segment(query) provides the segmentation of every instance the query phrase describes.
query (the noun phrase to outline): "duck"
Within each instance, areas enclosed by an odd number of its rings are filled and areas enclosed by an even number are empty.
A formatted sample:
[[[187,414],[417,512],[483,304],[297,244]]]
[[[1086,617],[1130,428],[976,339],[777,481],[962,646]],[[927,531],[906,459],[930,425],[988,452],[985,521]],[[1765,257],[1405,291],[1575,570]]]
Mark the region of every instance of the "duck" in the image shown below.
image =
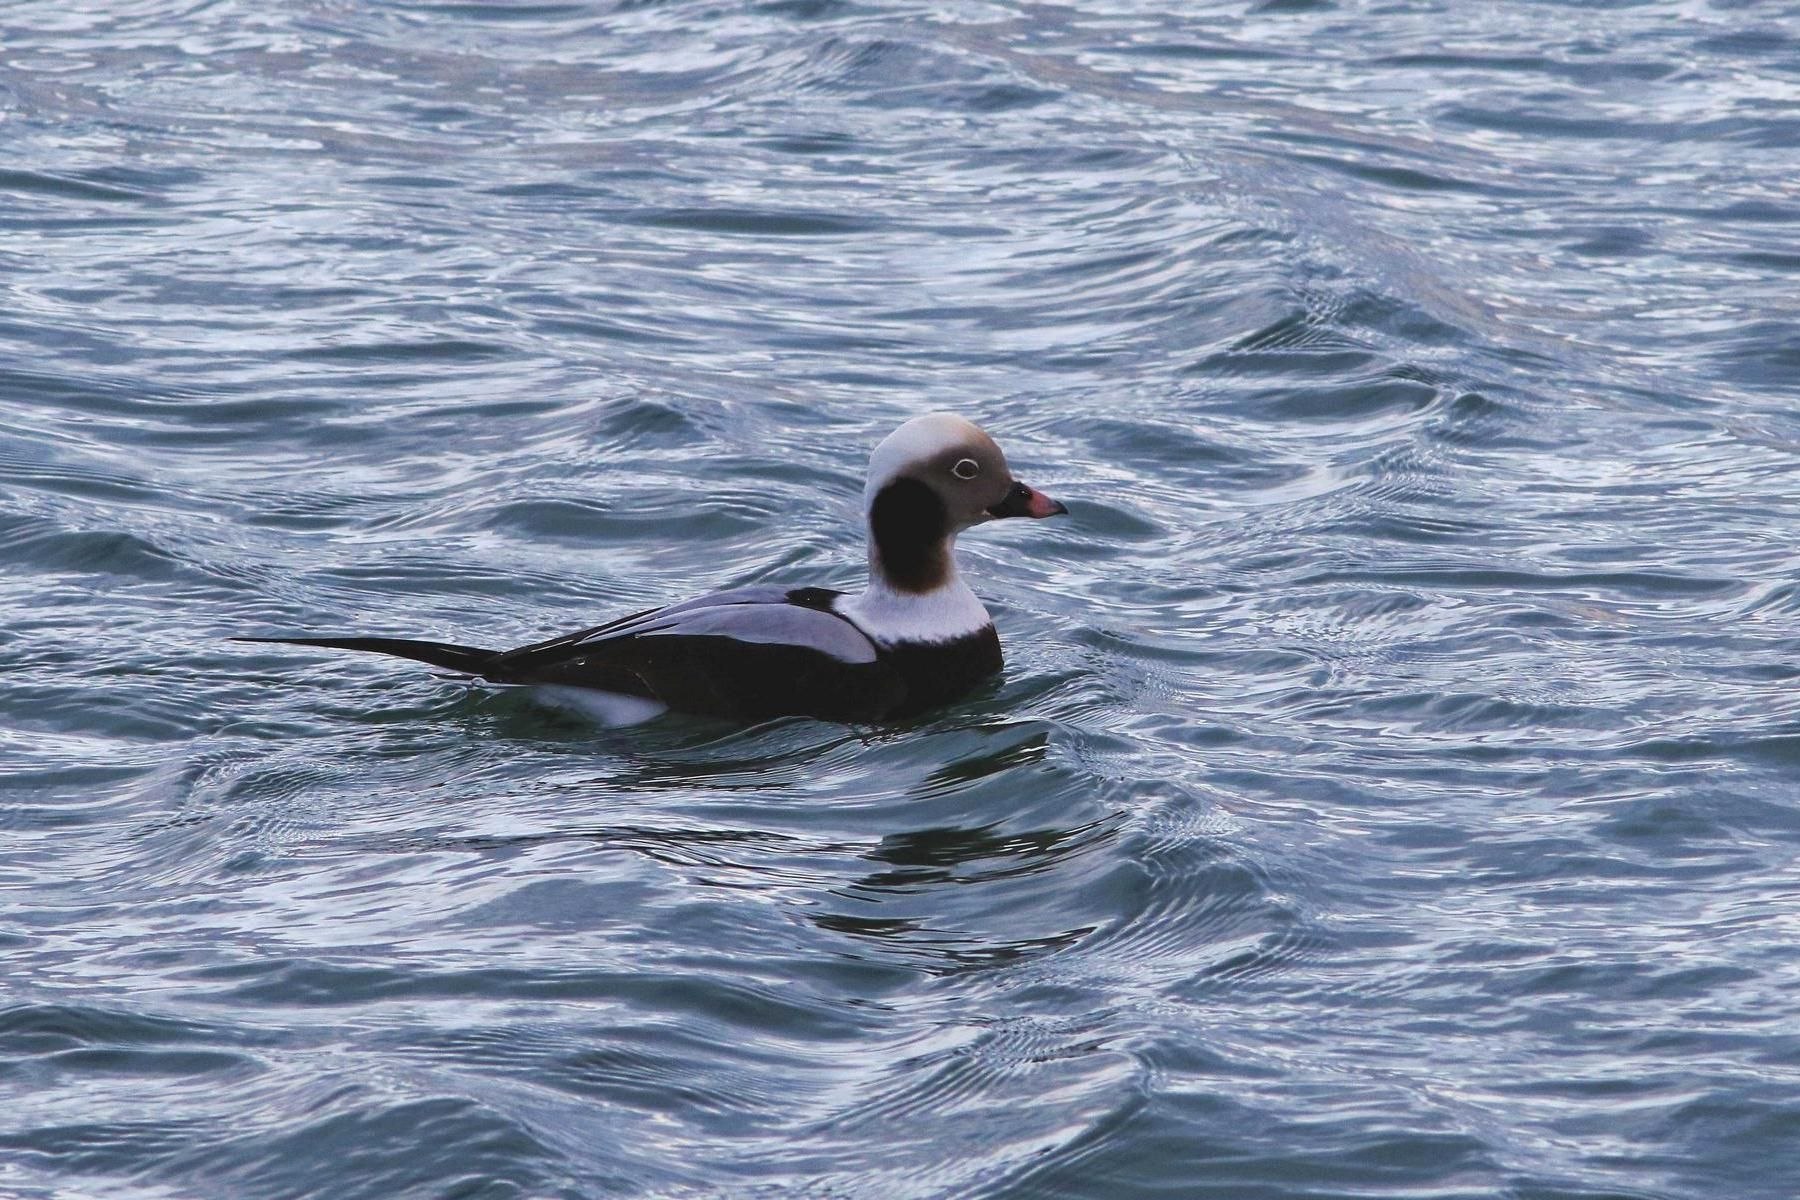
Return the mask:
[[[878,443],[870,455],[864,491],[868,576],[864,590],[852,593],[821,587],[743,586],[627,615],[600,625],[512,649],[498,650],[453,643],[385,637],[247,636],[235,641],[376,653],[411,660],[491,683],[529,687],[537,699],[610,727],[638,724],[669,712],[753,722],[792,716],[847,723],[882,722],[911,717],[963,697],[1003,668],[1003,653],[992,617],[958,572],[954,551],[957,535],[977,525],[1009,518],[1041,519],[1068,513],[1066,506],[1014,477],[998,444],[983,429],[956,414],[937,412],[911,418]]]

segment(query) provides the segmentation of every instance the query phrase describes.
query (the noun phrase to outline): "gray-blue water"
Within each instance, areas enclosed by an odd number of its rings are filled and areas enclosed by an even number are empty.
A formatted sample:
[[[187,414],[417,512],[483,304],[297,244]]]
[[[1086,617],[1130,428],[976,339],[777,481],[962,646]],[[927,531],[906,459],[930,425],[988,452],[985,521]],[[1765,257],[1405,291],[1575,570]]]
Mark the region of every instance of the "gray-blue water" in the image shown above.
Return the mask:
[[[59,0],[0,9],[0,1196],[99,1197],[1428,1198],[1790,1200],[1800,1180],[1800,9],[1763,3],[707,2],[551,4]],[[980,419],[1072,517],[965,536],[963,567],[995,612],[1010,659],[1003,682],[897,729],[789,722],[747,730],[681,718],[605,732],[401,662],[231,644],[230,634],[316,630],[515,644],[747,580],[857,586],[862,459],[898,421],[940,407]]]

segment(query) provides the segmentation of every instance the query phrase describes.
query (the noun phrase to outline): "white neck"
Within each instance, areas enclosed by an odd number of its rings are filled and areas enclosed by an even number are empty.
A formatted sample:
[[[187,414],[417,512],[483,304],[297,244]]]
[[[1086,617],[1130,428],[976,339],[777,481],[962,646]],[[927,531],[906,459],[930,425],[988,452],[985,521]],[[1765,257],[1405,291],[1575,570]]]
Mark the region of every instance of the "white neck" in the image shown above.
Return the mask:
[[[871,545],[868,586],[858,595],[839,598],[834,608],[879,644],[944,642],[972,634],[991,624],[991,618],[982,603],[961,579],[954,560],[953,543],[945,547],[951,568],[943,582],[929,592],[910,592],[895,588],[886,578]]]

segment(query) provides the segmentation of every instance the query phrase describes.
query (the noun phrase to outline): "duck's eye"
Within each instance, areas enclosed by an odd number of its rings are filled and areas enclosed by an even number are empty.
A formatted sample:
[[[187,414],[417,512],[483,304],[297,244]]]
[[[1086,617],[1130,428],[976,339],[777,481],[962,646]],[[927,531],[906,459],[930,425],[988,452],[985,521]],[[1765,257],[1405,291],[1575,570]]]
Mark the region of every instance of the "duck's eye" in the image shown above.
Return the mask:
[[[973,479],[979,472],[980,468],[978,463],[973,458],[964,458],[957,461],[951,469],[953,474],[960,479],[965,480]]]

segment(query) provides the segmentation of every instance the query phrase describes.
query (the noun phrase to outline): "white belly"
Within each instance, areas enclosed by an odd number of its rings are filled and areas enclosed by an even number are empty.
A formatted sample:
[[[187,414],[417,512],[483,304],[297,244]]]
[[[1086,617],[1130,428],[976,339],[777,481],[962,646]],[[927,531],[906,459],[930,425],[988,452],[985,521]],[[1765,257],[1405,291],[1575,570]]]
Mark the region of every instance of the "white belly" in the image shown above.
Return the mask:
[[[668,712],[666,705],[654,700],[596,689],[562,685],[545,684],[532,687],[533,697],[545,704],[570,712],[605,727],[619,727],[639,724]]]

